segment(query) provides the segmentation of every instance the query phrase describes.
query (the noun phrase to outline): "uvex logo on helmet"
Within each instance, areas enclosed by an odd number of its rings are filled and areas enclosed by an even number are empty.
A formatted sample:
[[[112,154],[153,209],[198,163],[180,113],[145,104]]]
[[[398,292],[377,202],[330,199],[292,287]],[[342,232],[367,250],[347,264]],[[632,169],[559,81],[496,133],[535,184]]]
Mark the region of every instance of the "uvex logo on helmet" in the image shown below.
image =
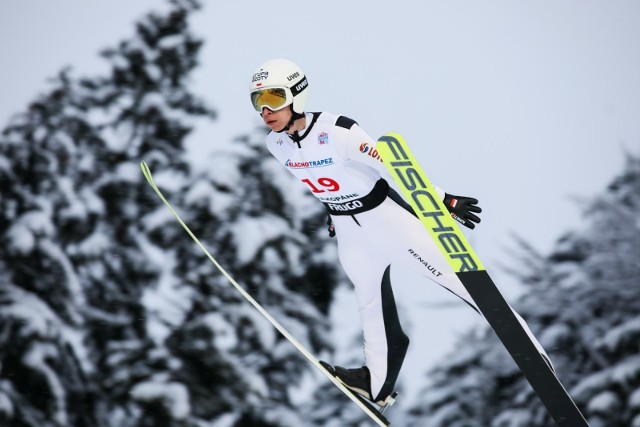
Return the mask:
[[[294,113],[301,114],[304,112],[309,92],[307,79],[303,71],[294,63],[285,59],[272,59],[260,65],[253,74],[250,86],[250,92],[254,92],[263,88],[283,89],[286,96],[286,102],[282,107],[291,105]]]
[[[308,84],[308,82],[305,78],[304,80],[295,86],[296,93],[297,92],[301,92]]]

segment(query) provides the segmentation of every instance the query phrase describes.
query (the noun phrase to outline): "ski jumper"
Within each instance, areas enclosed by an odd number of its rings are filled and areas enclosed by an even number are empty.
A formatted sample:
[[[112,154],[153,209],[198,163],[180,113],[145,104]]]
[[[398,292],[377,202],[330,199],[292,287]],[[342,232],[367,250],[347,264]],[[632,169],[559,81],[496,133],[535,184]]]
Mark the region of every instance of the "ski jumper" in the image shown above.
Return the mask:
[[[464,300],[479,313],[478,308],[408,204],[390,187],[384,178],[388,173],[375,148],[376,142],[361,129],[356,122],[346,117],[324,112],[320,113],[306,113],[306,127],[302,132],[289,135],[285,132],[271,132],[267,137],[266,145],[271,154],[322,202],[331,216],[335,228],[340,262],[354,286],[364,338],[364,350],[367,366],[371,375],[371,395],[375,400],[386,397],[392,392],[405,356],[409,341],[400,324],[390,281],[390,268],[392,264],[401,264],[415,269]],[[521,317],[514,312],[542,354],[546,354]],[[438,194],[444,199],[444,191],[436,187]]]

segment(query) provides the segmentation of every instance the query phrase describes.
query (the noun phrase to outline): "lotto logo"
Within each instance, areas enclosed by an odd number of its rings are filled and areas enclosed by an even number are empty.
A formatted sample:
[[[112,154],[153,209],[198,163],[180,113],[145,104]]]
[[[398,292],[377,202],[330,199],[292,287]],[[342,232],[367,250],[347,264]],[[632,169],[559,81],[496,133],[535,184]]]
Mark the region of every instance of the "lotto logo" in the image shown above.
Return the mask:
[[[365,142],[360,145],[360,152],[364,153],[373,158],[382,162],[382,161],[381,157],[376,149],[369,144]]]

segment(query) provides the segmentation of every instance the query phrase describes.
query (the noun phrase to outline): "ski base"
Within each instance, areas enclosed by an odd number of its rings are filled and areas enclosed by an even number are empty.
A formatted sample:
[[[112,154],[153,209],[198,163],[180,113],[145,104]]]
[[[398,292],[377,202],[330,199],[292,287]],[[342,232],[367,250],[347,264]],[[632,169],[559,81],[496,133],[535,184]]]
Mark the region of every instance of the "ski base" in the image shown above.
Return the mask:
[[[350,395],[354,397],[369,409],[376,417],[376,418],[386,426],[390,426],[390,423],[383,413],[387,408],[395,403],[398,392],[393,392],[388,399],[387,405],[383,408],[379,408],[378,406],[356,393],[347,388]],[[334,368],[329,364],[323,361],[319,361],[323,368],[338,380],[341,380],[336,374]]]
[[[556,423],[560,427],[588,427],[587,422],[561,383],[547,358],[539,352],[519,323],[507,303],[486,271],[456,273],[483,313],[488,322],[512,357]]]

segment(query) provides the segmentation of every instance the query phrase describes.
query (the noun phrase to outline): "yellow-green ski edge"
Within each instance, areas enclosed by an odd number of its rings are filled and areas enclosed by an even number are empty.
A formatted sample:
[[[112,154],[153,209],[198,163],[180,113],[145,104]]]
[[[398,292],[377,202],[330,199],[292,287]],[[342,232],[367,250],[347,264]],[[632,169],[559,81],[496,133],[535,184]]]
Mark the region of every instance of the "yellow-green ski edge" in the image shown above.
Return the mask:
[[[434,187],[428,179],[402,137],[395,133],[388,133],[380,138],[376,148],[384,161],[387,168],[398,184],[406,199],[411,205],[425,227],[444,255],[454,272],[477,271],[484,270],[484,267],[464,235],[460,230],[436,192]]]

